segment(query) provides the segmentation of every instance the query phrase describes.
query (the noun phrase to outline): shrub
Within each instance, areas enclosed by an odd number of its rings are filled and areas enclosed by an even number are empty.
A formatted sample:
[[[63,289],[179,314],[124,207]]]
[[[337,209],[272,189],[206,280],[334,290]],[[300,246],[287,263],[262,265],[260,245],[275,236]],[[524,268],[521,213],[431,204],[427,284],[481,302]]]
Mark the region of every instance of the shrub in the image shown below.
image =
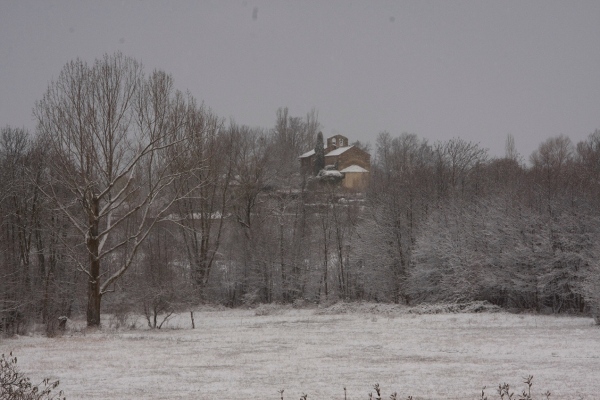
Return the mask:
[[[32,384],[30,379],[17,370],[17,357],[13,357],[11,352],[7,358],[3,353],[0,359],[0,400],[64,400],[63,392],[59,391],[56,395],[51,392],[59,386],[59,380],[51,382],[49,379],[44,379],[40,384],[36,385]]]
[[[289,307],[283,305],[273,304],[260,304],[255,310],[255,315],[257,316],[261,316],[276,315],[280,314],[285,310],[289,308]]]
[[[458,303],[434,303],[436,304],[427,303],[421,304],[410,309],[408,312],[412,314],[437,314],[460,313],[465,313],[500,312],[502,309],[498,306],[492,304],[486,301],[470,301],[472,302]]]

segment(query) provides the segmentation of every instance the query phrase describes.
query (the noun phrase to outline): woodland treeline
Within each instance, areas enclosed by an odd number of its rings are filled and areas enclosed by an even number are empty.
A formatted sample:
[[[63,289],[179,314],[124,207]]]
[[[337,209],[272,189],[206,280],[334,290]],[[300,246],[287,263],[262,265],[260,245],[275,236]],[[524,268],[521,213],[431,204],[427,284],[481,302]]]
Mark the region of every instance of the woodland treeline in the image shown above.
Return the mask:
[[[175,90],[172,77],[163,71],[145,72],[140,63],[117,52],[89,64],[77,59],[67,64],[33,108],[37,124],[35,133],[12,127],[2,128],[0,142],[0,304],[1,328],[6,332],[31,323],[43,323],[51,335],[63,316],[86,315],[89,327],[101,324],[100,313],[144,313],[151,327],[158,327],[165,314],[189,310],[200,303],[217,303],[232,307],[262,303],[323,303],[341,300],[361,300],[412,304],[485,300],[508,309],[598,314],[600,299],[600,130],[578,144],[563,135],[545,140],[527,160],[518,154],[513,138],[508,136],[506,156],[492,159],[481,145],[458,139],[432,143],[413,134],[380,133],[373,147],[369,189],[364,193],[347,192],[334,182],[321,182],[312,171],[301,171],[298,156],[315,147],[319,124],[316,111],[301,117],[291,116],[286,108],[277,109],[273,127],[252,128],[222,119],[187,93]]]

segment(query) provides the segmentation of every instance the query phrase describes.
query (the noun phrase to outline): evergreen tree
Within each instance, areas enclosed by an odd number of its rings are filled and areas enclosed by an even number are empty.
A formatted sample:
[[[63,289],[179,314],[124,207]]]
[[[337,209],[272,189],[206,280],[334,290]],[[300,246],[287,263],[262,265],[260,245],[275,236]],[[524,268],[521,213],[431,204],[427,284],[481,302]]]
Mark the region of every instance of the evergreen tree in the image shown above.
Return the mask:
[[[318,132],[316,142],[315,149],[315,153],[314,174],[317,175],[325,166],[325,153],[323,136],[322,132]]]

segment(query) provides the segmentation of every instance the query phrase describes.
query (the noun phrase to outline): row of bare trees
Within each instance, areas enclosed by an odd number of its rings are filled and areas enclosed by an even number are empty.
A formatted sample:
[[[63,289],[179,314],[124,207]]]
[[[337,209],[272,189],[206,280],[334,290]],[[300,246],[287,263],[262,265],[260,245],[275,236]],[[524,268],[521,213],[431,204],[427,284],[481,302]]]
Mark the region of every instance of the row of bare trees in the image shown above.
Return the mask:
[[[18,330],[22,323],[43,322],[50,335],[57,327],[57,317],[85,314],[89,326],[99,326],[102,312],[142,312],[151,327],[160,327],[165,317],[203,302],[216,302],[230,306],[267,302],[319,302],[343,299],[400,302],[487,300],[506,307],[555,311],[597,311],[600,284],[598,263],[600,179],[600,131],[575,146],[565,135],[547,140],[531,155],[529,167],[518,155],[513,138],[508,137],[506,157],[493,160],[480,145],[457,139],[431,144],[412,134],[393,135],[383,132],[377,138],[368,193],[348,193],[332,182],[316,183],[300,171],[298,155],[316,146],[320,123],[314,110],[303,117],[290,116],[286,108],[278,109],[273,129],[253,128],[222,120],[190,95],[175,90],[172,77],[161,70],[146,74],[138,62],[119,53],[102,57],[90,65],[78,59],[67,64],[33,109],[39,126],[33,134],[11,127],[2,128],[0,143],[0,236],[0,312],[3,331]]]

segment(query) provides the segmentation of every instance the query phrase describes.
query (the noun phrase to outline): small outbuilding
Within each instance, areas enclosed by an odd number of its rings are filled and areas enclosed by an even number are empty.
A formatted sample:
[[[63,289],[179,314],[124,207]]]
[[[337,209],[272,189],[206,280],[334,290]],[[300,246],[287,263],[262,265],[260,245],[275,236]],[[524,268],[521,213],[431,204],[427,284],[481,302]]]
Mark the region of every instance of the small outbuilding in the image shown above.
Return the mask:
[[[342,184],[345,188],[358,191],[363,191],[367,188],[369,175],[369,171],[357,165],[352,165],[340,171],[344,176]]]

